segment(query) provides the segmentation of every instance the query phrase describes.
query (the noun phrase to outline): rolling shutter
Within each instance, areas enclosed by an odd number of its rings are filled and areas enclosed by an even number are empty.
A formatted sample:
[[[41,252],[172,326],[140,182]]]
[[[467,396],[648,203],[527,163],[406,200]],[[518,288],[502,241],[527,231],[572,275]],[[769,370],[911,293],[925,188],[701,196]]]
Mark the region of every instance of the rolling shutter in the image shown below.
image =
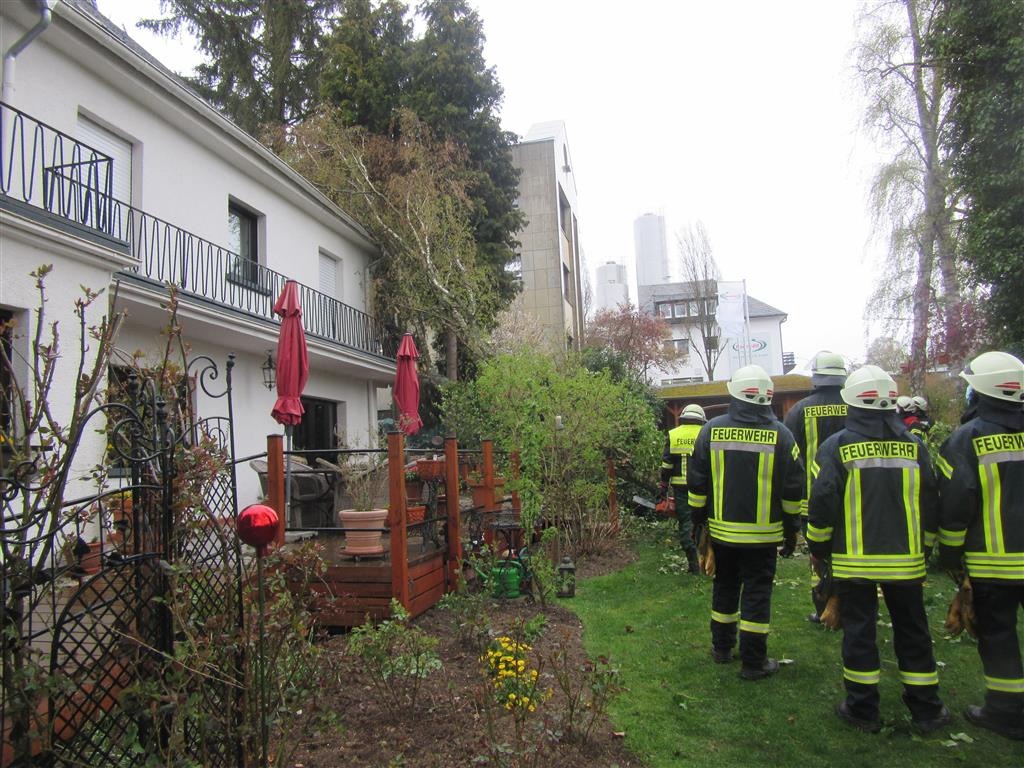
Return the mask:
[[[113,162],[113,196],[115,200],[131,204],[132,174],[132,143],[118,136],[87,118],[80,115],[78,119],[78,138],[87,145],[111,158]]]
[[[338,260],[322,252],[319,255],[319,288],[320,292],[332,298],[339,298],[338,273]]]

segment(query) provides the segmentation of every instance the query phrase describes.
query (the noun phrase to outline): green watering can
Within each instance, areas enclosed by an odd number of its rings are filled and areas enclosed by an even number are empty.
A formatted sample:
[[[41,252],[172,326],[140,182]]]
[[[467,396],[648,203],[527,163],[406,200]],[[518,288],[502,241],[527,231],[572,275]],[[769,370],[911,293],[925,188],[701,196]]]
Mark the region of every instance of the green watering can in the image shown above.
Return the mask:
[[[520,589],[524,573],[524,567],[522,563],[516,560],[500,560],[495,566],[491,568],[489,581],[492,589],[492,598],[516,598],[520,596]]]

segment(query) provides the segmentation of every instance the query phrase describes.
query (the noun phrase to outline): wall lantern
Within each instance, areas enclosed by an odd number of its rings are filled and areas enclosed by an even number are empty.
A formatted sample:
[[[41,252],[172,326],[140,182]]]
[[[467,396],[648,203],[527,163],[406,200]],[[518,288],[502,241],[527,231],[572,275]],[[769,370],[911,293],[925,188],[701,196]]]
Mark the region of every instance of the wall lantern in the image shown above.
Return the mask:
[[[561,563],[557,566],[558,576],[558,583],[557,596],[561,598],[573,597],[575,594],[575,575],[576,567],[568,556],[562,558]]]
[[[265,387],[270,390],[274,389],[276,385],[275,364],[271,350],[267,350],[267,359],[261,367],[263,378],[263,382]]]

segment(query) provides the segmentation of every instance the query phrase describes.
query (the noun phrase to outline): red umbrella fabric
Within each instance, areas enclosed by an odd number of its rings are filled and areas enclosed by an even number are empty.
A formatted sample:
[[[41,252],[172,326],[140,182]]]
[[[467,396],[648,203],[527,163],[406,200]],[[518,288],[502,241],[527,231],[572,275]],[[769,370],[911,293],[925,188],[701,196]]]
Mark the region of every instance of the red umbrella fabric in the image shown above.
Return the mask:
[[[278,397],[272,409],[272,416],[277,422],[287,426],[300,424],[304,410],[300,398],[308,379],[308,359],[299,296],[298,283],[288,279],[273,308],[274,313],[281,316],[277,353],[276,376]]]
[[[420,387],[417,370],[418,352],[411,333],[405,333],[398,349],[396,373],[393,389],[393,397],[399,411],[399,429],[407,435],[412,435],[419,431],[423,423],[419,415]]]

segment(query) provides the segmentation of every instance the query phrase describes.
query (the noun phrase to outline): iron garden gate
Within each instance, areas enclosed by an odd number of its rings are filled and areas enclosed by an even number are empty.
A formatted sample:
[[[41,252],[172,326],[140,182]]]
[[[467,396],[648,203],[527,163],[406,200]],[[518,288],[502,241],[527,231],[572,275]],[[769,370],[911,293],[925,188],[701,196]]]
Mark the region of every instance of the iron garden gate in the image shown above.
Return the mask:
[[[98,511],[103,550],[100,570],[91,574],[52,555],[47,562],[31,563],[26,579],[4,561],[3,642],[29,650],[29,671],[19,671],[27,680],[34,675],[47,694],[31,716],[19,710],[11,695],[13,670],[4,669],[4,765],[20,737],[21,754],[33,753],[25,765],[128,767],[170,755],[212,768],[243,765],[243,719],[247,675],[244,654],[236,641],[243,624],[242,554],[233,531],[237,505],[231,383],[232,355],[222,375],[213,360],[200,356],[183,367],[169,393],[165,382],[135,372],[126,375],[123,402],[108,402],[94,411],[105,413],[108,444],[102,474],[121,476],[102,484],[103,492],[71,502],[61,525],[39,534],[59,537],[81,556],[89,548],[77,529],[82,510]],[[4,505],[4,536],[26,536],[25,526],[11,530],[9,513],[34,487],[23,468],[0,477],[0,496]],[[202,394],[205,411],[216,407],[222,414],[198,418],[194,402]]]

